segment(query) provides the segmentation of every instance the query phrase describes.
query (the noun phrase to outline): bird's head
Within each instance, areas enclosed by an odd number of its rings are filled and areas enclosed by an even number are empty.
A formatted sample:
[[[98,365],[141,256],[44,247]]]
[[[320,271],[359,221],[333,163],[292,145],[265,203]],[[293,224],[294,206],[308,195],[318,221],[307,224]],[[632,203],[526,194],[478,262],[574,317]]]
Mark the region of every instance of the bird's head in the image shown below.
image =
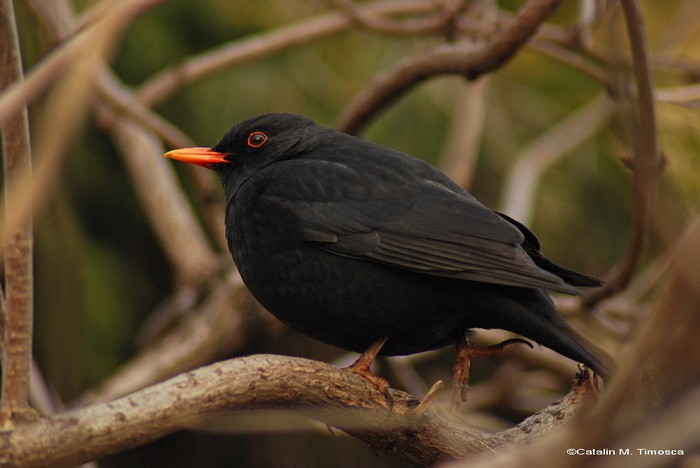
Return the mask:
[[[218,143],[211,147],[199,147],[176,149],[166,153],[165,157],[213,169],[223,175],[228,172],[243,174],[254,172],[278,160],[293,156],[297,151],[292,151],[296,146],[301,150],[305,141],[309,140],[311,127],[320,128],[311,120],[303,116],[291,114],[267,114],[245,120],[231,128]]]

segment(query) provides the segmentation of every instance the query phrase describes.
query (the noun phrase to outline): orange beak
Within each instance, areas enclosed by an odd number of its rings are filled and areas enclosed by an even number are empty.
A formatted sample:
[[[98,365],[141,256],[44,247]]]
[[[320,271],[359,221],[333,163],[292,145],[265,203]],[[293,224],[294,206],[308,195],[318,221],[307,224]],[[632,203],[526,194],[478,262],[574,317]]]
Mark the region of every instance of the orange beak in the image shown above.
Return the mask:
[[[168,152],[164,155],[165,157],[204,167],[210,168],[211,165],[224,163],[226,164],[231,163],[225,159],[227,153],[218,152],[206,147],[192,147],[173,150]]]

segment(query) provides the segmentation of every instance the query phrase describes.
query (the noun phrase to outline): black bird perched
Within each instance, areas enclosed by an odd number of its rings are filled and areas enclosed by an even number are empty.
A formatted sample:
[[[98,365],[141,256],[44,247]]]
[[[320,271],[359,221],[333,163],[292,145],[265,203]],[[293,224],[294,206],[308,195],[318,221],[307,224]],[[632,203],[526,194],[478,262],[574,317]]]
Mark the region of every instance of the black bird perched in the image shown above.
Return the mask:
[[[406,355],[457,343],[460,358],[455,366],[456,398],[463,400],[467,388],[463,360],[468,358],[466,335],[468,328],[498,328],[515,332],[591,368],[605,378],[610,375],[609,359],[572,330],[556,310],[545,290],[579,295],[581,287],[601,286],[601,280],[560,267],[544,257],[534,234],[517,221],[489,209],[430,164],[401,152],[320,126],[304,116],[288,114],[271,114],[250,118],[231,128],[213,148],[188,148],[171,151],[165,156],[214,169],[219,174],[226,196],[226,235],[232,256],[247,287],[263,306],[292,328],[324,342],[356,352],[365,352],[352,368],[371,380],[387,395],[386,385],[368,370],[375,355]],[[500,350],[507,342],[493,348]]]

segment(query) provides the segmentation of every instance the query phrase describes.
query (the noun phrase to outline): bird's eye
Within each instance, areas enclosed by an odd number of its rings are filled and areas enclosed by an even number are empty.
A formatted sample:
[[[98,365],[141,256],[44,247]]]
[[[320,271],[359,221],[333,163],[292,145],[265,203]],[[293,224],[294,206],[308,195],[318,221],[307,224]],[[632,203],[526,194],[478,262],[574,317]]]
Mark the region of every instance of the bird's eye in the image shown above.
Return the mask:
[[[268,136],[265,133],[260,131],[257,131],[252,133],[248,136],[247,143],[249,147],[256,148],[260,147],[268,140]]]

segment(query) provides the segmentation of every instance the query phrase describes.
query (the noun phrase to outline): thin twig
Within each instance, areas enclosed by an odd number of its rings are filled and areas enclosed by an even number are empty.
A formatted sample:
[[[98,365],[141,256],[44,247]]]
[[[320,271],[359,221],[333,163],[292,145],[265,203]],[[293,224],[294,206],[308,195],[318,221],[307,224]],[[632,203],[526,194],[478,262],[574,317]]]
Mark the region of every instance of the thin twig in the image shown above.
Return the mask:
[[[357,6],[352,0],[331,0],[334,4],[354,21],[358,23],[362,26],[371,30],[383,33],[400,35],[404,36],[409,35],[424,34],[439,31],[444,28],[453,20],[455,16],[464,6],[465,0],[448,0],[437,13],[427,18],[403,22],[398,22],[386,19],[366,8]]]
[[[517,52],[536,31],[539,26],[557,7],[561,0],[530,0],[518,13],[514,20],[498,33],[490,43],[476,50],[463,44],[446,46],[442,46],[427,52],[418,54],[405,60],[377,78],[369,87],[353,100],[340,118],[337,127],[346,133],[357,134],[367,125],[370,119],[406,93],[415,85],[433,76],[444,74],[459,74],[471,79],[501,66]]]
[[[30,390],[29,397],[33,407],[45,415],[55,414],[64,408],[64,407],[56,394],[51,388],[40,369],[39,364],[36,360],[33,360],[31,368]]]
[[[184,133],[174,125],[143,105],[125,86],[121,84],[113,73],[105,65],[97,78],[96,82],[99,99],[109,105],[109,112],[106,108],[99,114],[98,124],[107,128],[111,127],[115,118],[123,116],[158,136],[171,148],[178,148],[195,146],[194,142]]]
[[[32,342],[33,316],[33,251],[31,210],[25,210],[21,198],[20,184],[31,183],[31,154],[27,108],[23,106],[19,112],[5,122],[2,128],[4,175],[5,213],[19,220],[7,234],[5,249],[5,281],[7,296],[3,300],[2,339],[2,384],[0,406],[0,421],[11,422],[16,419],[24,419],[31,414],[28,403]],[[0,89],[5,90],[14,83],[20,83],[23,79],[19,41],[12,1],[2,0],[0,4]]]
[[[145,105],[152,107],[163,101],[178,90],[194,82],[230,66],[263,57],[341,32],[350,28],[354,23],[345,15],[338,12],[324,14],[270,31],[225,44],[213,50],[186,60],[153,76],[140,86],[137,96]],[[415,0],[392,0],[369,5],[365,8],[372,12],[383,15],[429,12],[435,10],[435,3],[431,1]]]
[[[657,102],[662,102],[697,108],[700,107],[700,84],[693,84],[693,85],[659,88],[655,89],[655,98]]]
[[[638,133],[639,137],[635,142],[635,151],[633,159],[629,162],[633,172],[634,184],[634,198],[632,231],[627,254],[616,268],[614,273],[604,287],[593,291],[584,298],[584,305],[591,307],[602,299],[623,289],[627,286],[642,257],[650,224],[652,205],[656,194],[659,174],[663,166],[664,159],[659,150],[651,71],[643,18],[637,0],[622,0],[622,5],[631,47],[634,73],[637,84],[638,118],[639,122]]]
[[[582,54],[554,42],[537,38],[533,38],[530,44],[532,48],[560,61],[565,64],[582,72],[590,78],[599,82],[606,88],[608,92],[614,96],[622,95],[632,95],[631,90],[624,90],[620,89],[623,84],[610,71],[588,59]]]

